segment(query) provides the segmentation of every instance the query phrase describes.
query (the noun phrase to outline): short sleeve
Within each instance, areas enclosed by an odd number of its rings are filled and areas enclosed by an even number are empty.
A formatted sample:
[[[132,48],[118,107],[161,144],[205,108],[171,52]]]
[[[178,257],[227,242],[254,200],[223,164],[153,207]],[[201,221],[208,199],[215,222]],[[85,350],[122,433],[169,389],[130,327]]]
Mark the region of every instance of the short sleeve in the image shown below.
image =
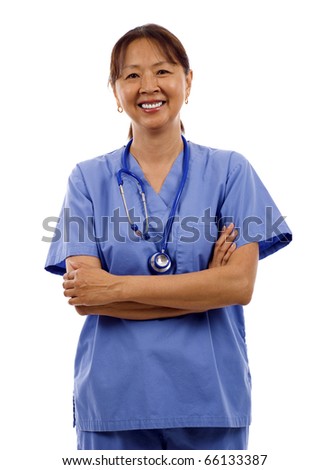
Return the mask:
[[[69,177],[67,191],[57,224],[51,243],[46,261],[45,268],[48,271],[55,274],[63,275],[66,270],[65,261],[68,256],[82,255],[99,256],[96,242],[92,235],[93,230],[92,227],[94,218],[93,205],[87,190],[85,182],[81,171],[78,164]]]
[[[259,246],[259,259],[262,259],[288,245],[292,239],[292,234],[285,220],[286,217],[282,215],[266,188],[250,163],[242,155],[232,152],[226,185],[225,196],[221,209],[221,225],[227,224],[233,222],[239,233],[236,241],[238,247],[248,243],[258,242]]]

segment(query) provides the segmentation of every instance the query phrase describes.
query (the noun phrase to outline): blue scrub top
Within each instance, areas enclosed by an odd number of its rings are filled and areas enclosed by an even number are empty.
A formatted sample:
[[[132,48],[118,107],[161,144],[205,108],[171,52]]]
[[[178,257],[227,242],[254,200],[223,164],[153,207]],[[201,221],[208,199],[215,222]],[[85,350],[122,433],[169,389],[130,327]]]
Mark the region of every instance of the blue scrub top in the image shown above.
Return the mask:
[[[87,316],[80,336],[76,354],[74,392],[76,425],[81,431],[101,431],[186,427],[240,427],[249,425],[251,417],[251,381],[246,348],[243,309],[240,304],[179,317],[156,320],[134,321],[94,315]],[[150,222],[150,241],[142,240],[133,233],[128,223],[119,190],[116,175],[121,166],[123,149],[78,164],[69,178],[67,193],[46,262],[46,270],[56,274],[65,274],[65,258],[76,255],[88,255],[100,257],[103,269],[117,275],[146,275],[146,284],[150,275],[147,262],[150,256],[161,247],[161,237],[182,177],[182,152],[176,159],[159,193],[155,192],[145,179],[142,170],[133,156],[129,155],[129,169],[144,181]],[[190,160],[188,176],[173,224],[167,251],[175,262],[174,274],[206,270],[218,235],[218,227],[233,220],[239,232],[238,247],[251,242],[259,242],[260,260],[287,245],[292,240],[291,232],[271,197],[249,162],[239,153],[208,148],[189,142]],[[125,176],[124,187],[128,208],[141,229],[145,217],[142,203],[135,180]]]

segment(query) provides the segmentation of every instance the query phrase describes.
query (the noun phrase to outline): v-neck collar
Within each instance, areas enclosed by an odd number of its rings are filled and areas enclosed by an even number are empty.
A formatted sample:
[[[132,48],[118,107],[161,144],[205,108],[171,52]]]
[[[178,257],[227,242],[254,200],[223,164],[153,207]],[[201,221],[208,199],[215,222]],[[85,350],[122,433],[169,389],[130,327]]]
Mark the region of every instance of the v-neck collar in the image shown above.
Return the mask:
[[[130,152],[128,160],[128,168],[134,173],[141,178],[145,185],[146,195],[148,205],[148,199],[152,202],[162,203],[167,209],[171,209],[181,181],[183,169],[183,152],[182,150],[174,161],[167,175],[159,192],[157,193],[149,183],[145,177],[141,167],[133,155]]]

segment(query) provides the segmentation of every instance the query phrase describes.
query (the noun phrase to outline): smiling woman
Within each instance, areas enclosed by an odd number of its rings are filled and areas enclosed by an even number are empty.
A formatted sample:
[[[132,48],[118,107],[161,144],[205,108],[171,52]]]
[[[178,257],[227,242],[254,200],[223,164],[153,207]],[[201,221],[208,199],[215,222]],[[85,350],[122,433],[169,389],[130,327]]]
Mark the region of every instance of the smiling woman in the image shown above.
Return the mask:
[[[112,52],[110,74],[109,81],[116,95],[116,88],[122,80],[133,80],[152,90],[158,86],[157,80],[174,74],[176,79],[183,72],[186,80],[185,100],[187,104],[191,86],[192,72],[190,68],[189,59],[183,46],[176,36],[169,31],[156,25],[146,25],[149,27],[139,27],[132,30],[125,34],[115,45]],[[155,96],[151,100],[140,104],[144,109],[161,104],[165,104],[167,100],[160,100],[155,103]],[[138,56],[134,56],[137,49],[142,62],[138,63]],[[147,70],[143,70],[144,66],[151,67],[150,76]],[[122,108],[120,100],[117,97],[117,102],[118,108]],[[129,133],[129,139],[133,136],[131,125]],[[182,122],[180,122],[182,133],[184,129]],[[152,61],[148,55],[151,52]]]
[[[186,74],[181,64],[170,62],[159,49],[148,39],[136,39],[127,47],[124,63],[119,77],[112,86],[117,102],[131,118],[133,135],[138,136],[144,132],[162,130],[166,127],[177,137],[177,129],[180,129],[180,111],[183,104],[189,95],[192,77],[191,70]],[[134,146],[139,145],[139,141],[135,139],[132,150],[134,154]]]
[[[193,76],[185,50],[179,40],[165,28],[153,24],[139,27],[125,34],[114,47],[111,59],[110,82],[118,108],[131,118],[131,140],[126,146],[102,156],[78,164],[70,176],[66,198],[55,233],[64,235],[53,240],[46,263],[46,270],[64,275],[63,289],[70,305],[86,318],[78,345],[75,364],[75,418],[79,449],[246,449],[251,415],[251,382],[246,348],[243,306],[250,302],[255,282],[258,261],[287,245],[291,240],[291,233],[273,200],[249,162],[241,154],[201,146],[186,140],[182,134],[181,109],[190,94]],[[65,224],[66,210],[70,213],[71,226]],[[107,237],[103,236],[105,218],[108,222]],[[187,237],[187,220],[194,237]],[[93,228],[93,237],[88,236],[91,220]],[[163,230],[159,230],[156,220],[162,221]]]
[[[127,47],[122,66],[119,70],[119,76],[115,81],[111,81],[118,108],[122,108],[131,119],[130,133],[134,139],[130,150],[144,170],[145,176],[157,193],[159,191],[174,161],[182,148],[180,133],[181,124],[180,111],[183,104],[188,98],[190,92],[192,77],[192,70],[186,71],[180,62],[176,62],[161,51],[159,46],[148,38],[134,39]],[[159,161],[150,158],[147,141],[159,143],[159,139],[164,135],[171,147],[167,151],[167,156],[163,155],[160,166]]]

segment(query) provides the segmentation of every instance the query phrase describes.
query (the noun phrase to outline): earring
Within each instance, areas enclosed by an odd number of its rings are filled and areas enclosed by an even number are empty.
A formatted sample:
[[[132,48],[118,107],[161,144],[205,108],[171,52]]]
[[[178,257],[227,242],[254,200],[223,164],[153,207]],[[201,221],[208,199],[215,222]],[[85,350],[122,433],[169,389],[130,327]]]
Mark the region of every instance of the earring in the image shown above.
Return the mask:
[[[123,112],[123,108],[120,106],[118,106],[117,109],[118,112],[121,113]]]
[[[188,104],[188,96],[185,100],[185,104]]]

